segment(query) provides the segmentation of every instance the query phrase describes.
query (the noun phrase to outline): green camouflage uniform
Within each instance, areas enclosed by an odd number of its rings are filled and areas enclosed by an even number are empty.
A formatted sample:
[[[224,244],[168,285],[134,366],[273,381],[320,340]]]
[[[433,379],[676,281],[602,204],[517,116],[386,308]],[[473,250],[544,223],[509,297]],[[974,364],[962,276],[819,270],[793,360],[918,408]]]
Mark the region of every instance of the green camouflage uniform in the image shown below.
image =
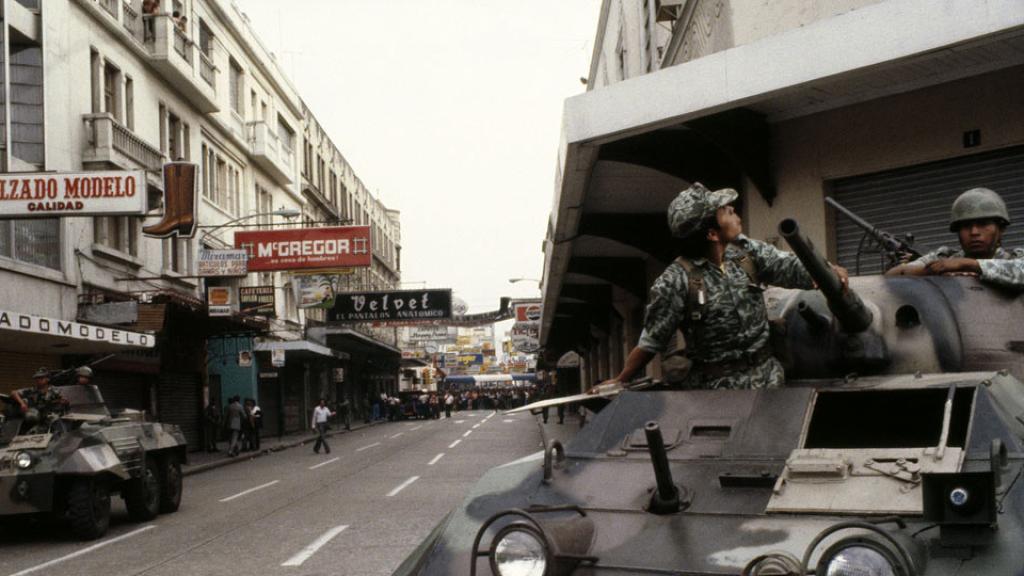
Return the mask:
[[[977,259],[981,269],[980,280],[999,286],[1015,289],[1024,289],[1024,249],[1018,248],[1009,250],[999,247],[992,259]],[[908,266],[922,267],[941,259],[967,257],[963,250],[959,250],[948,247],[941,247],[909,263]]]
[[[752,285],[749,277],[738,263],[746,253],[753,260],[761,282],[782,287],[813,289],[813,281],[795,255],[780,250],[768,244],[741,235],[733,246],[728,247],[725,254],[724,272],[706,259],[693,260],[693,264],[702,270],[705,302],[701,310],[703,326],[699,342],[687,342],[687,355],[699,367],[690,373],[683,386],[708,389],[777,387],[784,382],[783,368],[772,356],[743,370],[716,377],[700,374],[699,364],[740,361],[752,357],[768,345],[769,335],[766,308],[761,287]],[[687,302],[688,280],[685,270],[679,263],[673,262],[652,285],[639,347],[650,352],[659,353],[665,352],[677,328],[688,334]]]
[[[25,402],[29,408],[36,408],[42,417],[49,413],[63,414],[66,408],[66,402],[62,395],[54,388],[50,387],[44,392],[40,391],[33,387],[18,390],[18,394]]]

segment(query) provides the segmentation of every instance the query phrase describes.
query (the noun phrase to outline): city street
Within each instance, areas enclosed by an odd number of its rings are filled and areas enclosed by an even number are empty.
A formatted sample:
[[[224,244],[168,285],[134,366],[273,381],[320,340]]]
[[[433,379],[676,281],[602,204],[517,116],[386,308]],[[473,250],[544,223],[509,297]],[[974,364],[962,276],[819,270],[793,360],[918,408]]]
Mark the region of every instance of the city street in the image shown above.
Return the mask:
[[[209,574],[343,574],[350,576],[390,574],[488,469],[538,451],[541,438],[533,415],[506,416],[490,411],[456,412],[451,419],[387,423],[331,437],[331,454],[314,454],[309,444],[187,477],[181,510],[144,524],[130,523],[121,498],[115,498],[110,531],[102,540],[82,543],[44,527],[5,529],[0,537],[0,576],[34,574],[82,574],[175,576]]]

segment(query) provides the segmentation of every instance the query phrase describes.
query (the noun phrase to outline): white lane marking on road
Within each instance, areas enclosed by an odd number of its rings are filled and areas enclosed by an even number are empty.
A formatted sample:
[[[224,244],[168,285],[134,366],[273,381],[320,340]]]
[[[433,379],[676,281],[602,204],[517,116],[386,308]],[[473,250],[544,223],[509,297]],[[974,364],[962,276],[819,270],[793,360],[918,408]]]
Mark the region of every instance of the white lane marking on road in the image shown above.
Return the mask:
[[[463,435],[463,437],[468,437],[472,432],[472,430],[468,430],[470,431],[466,431]]]
[[[393,497],[401,491],[419,479],[419,476],[413,476],[395,488],[385,496],[389,497]]]
[[[348,528],[348,525],[342,525],[331,529],[291,558],[280,565],[283,567],[297,567],[301,565],[321,548],[340,533]]]
[[[457,420],[456,419],[455,424],[461,424],[465,422],[465,420]]]
[[[441,459],[445,454],[443,453],[438,453],[432,460],[428,462],[428,466],[432,466],[433,465]]]
[[[506,423],[513,423],[516,421],[513,419],[504,419],[503,422]]]
[[[157,525],[147,525],[131,532],[100,542],[67,555],[26,569],[10,575],[11,576],[23,576],[49,567],[94,551],[101,548],[132,537],[155,528]]]
[[[251,493],[273,485],[279,483],[279,480],[275,480],[265,484],[252,488],[231,496],[227,497],[218,501],[223,502],[227,502]]]
[[[310,467],[309,466],[309,470],[313,470],[334,462],[338,461],[341,457],[337,457],[333,458],[323,462]]]
[[[451,449],[458,445],[461,441],[461,439],[458,439],[451,443],[448,448]]]
[[[409,431],[414,431],[418,430],[424,426],[422,425],[420,425],[409,429]]]
[[[403,435],[405,433],[400,432],[390,437],[391,439],[395,439]]]
[[[480,425],[479,423],[477,424],[473,426],[472,425],[472,429],[475,429],[479,427]]]
[[[359,452],[366,450],[373,447],[378,446],[380,445],[380,441],[375,443],[371,444],[357,449],[356,451]]]

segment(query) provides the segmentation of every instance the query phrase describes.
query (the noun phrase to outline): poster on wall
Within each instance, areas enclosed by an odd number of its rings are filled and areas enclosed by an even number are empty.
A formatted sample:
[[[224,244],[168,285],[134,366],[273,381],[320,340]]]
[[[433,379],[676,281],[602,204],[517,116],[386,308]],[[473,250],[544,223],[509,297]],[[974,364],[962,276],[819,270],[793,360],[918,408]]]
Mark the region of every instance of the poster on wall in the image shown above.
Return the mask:
[[[337,227],[247,231],[235,232],[235,248],[247,251],[249,271],[274,271],[331,268],[370,267],[372,257],[369,226],[343,226]]]
[[[285,367],[285,349],[272,349],[271,352],[271,363],[273,367]]]
[[[252,367],[252,352],[249,350],[240,350],[238,358],[238,363],[239,367]]]

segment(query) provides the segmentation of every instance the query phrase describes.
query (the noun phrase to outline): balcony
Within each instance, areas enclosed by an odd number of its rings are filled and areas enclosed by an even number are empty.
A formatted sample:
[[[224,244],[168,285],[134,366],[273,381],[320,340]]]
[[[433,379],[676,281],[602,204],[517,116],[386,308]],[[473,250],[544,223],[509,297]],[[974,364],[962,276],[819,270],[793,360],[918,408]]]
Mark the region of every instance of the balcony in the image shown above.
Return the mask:
[[[103,167],[112,167],[125,170],[146,170],[148,181],[162,189],[161,176],[162,166],[169,160],[160,150],[151,145],[119,123],[109,113],[83,114],[86,139],[83,154],[83,164],[99,164]]]
[[[282,146],[276,132],[264,121],[248,123],[248,141],[251,153],[255,162],[262,168],[279,184],[286,187],[291,187],[294,178],[293,153]]]
[[[171,16],[166,14],[143,15],[147,36],[146,45],[153,65],[189,100],[203,112],[212,113],[219,111],[215,87],[216,66],[197,49],[192,41],[175,23]]]

